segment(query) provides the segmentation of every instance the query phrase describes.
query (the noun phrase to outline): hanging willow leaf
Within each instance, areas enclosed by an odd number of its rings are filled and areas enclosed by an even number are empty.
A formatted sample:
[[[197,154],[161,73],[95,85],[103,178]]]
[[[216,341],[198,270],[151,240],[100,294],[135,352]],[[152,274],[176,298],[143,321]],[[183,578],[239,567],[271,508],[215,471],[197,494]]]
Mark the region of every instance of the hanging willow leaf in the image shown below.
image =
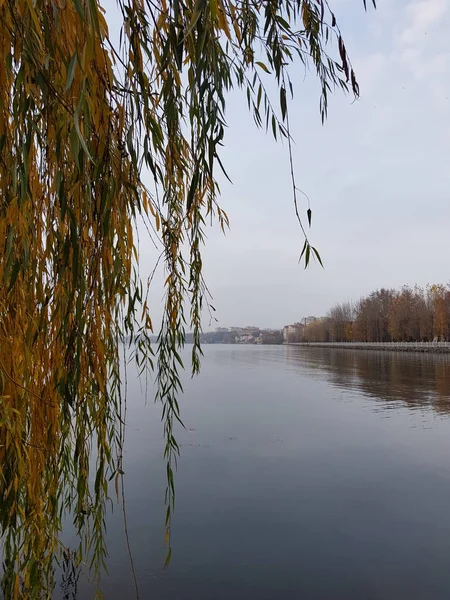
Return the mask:
[[[309,244],[306,246],[305,257],[305,269],[308,267],[310,259],[311,247]]]
[[[67,70],[67,78],[66,85],[63,91],[67,91],[71,86],[74,78],[75,70],[77,62],[77,53],[73,53],[75,54],[71,57]]]
[[[314,253],[320,265],[323,267],[322,259],[321,258],[319,253],[315,247],[311,247],[311,249]]]
[[[261,61],[256,61],[255,65],[256,64],[267,73],[270,74],[270,72],[267,66]]]
[[[284,87],[280,87],[280,102],[282,117],[283,121],[284,121],[286,117],[287,107],[286,95],[286,91]]]
[[[170,535],[175,496],[175,473],[179,449],[173,428],[181,422],[182,356],[186,327],[193,331],[192,374],[199,372],[201,355],[200,335],[203,311],[214,312],[203,277],[203,251],[208,223],[216,221],[225,233],[230,220],[220,205],[216,172],[227,174],[221,157],[227,128],[225,117],[230,90],[239,89],[256,125],[287,141],[295,210],[305,242],[300,257],[307,267],[313,254],[322,266],[320,255],[307,238],[297,203],[287,90],[294,96],[291,80],[310,66],[320,79],[320,116],[326,117],[329,92],[336,87],[359,94],[358,83],[335,18],[326,1],[298,0],[248,1],[212,0],[146,2],[125,0],[118,3],[119,47],[109,35],[102,0],[13,0],[0,3],[0,283],[0,528],[4,566],[2,586],[5,599],[34,600],[52,595],[54,563],[63,550],[59,536],[64,522],[71,519],[79,537],[78,556],[98,578],[106,559],[105,530],[106,501],[125,470],[122,459],[125,403],[120,365],[133,356],[140,374],[155,370],[156,399],[161,405],[167,480],[166,501],[167,566],[171,556]],[[155,269],[162,264],[165,272],[163,317],[153,344],[150,293],[139,277],[139,248],[135,231],[135,223],[144,223],[157,256]],[[280,104],[273,101],[263,82],[269,75]]]

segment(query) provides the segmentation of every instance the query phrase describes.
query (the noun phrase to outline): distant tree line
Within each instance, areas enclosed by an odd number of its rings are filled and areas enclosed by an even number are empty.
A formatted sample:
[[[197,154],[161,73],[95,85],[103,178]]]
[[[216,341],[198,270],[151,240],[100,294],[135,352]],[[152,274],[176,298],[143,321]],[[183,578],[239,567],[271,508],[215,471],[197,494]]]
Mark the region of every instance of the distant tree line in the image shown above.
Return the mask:
[[[381,288],[355,303],[346,302],[333,306],[325,317],[302,328],[299,332],[299,341],[312,342],[335,342],[356,341],[381,342],[446,341],[450,339],[450,286],[438,284],[425,287],[413,286],[405,286],[398,290]]]

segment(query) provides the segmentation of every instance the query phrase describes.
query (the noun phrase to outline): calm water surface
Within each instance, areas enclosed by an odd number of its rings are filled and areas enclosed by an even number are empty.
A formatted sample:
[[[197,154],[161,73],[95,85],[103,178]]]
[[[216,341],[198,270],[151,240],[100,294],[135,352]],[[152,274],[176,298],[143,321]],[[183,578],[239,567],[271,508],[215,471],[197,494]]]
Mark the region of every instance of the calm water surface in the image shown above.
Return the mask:
[[[319,348],[236,346],[206,346],[201,377],[187,382],[181,406],[187,430],[178,432],[182,453],[176,478],[177,502],[172,541],[173,557],[169,568],[164,571],[164,498],[165,478],[159,408],[146,401],[138,383],[129,375],[129,405],[125,461],[128,526],[142,599],[163,600],[330,600],[448,600],[450,596],[450,356],[355,351]],[[106,600],[132,599],[134,590],[126,547],[120,507],[116,506],[108,524],[109,572],[102,585]],[[79,582],[77,598],[92,598],[90,585]]]

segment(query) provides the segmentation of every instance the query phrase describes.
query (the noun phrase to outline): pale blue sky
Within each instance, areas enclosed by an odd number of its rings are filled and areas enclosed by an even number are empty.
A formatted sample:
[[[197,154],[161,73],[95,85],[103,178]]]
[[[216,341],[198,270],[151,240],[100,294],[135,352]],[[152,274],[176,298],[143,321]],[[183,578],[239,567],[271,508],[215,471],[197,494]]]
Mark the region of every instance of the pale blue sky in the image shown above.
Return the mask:
[[[255,128],[244,98],[236,94],[230,96],[227,112],[228,124],[223,159],[234,185],[224,183],[221,203],[231,219],[231,230],[225,238],[217,228],[208,231],[208,244],[204,252],[205,277],[212,293],[220,325],[249,324],[276,328],[307,315],[323,315],[334,302],[356,299],[375,288],[449,281],[450,219],[450,39],[450,3],[445,0],[378,0],[378,9],[365,13],[360,0],[329,0],[339,22],[360,83],[361,98],[356,102],[338,92],[330,98],[328,121],[322,127],[319,112],[319,88],[312,73],[305,78],[301,64],[293,78],[296,95],[290,109],[298,185],[309,195],[313,212],[311,240],[323,256],[325,270],[314,264],[307,272],[297,263],[303,240],[294,215],[286,145],[276,144],[271,136]],[[141,247],[143,273],[150,269],[155,256],[149,247]],[[156,320],[160,313],[161,287],[152,295]]]

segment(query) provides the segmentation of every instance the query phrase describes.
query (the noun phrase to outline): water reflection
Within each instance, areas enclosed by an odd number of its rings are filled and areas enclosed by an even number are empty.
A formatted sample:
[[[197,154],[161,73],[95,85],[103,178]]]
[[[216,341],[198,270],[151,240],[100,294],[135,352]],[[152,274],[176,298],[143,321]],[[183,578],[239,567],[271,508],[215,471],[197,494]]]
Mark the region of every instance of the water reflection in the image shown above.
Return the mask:
[[[352,389],[388,405],[402,401],[412,408],[429,406],[439,413],[450,413],[450,356],[441,354],[386,352],[338,349],[293,347],[289,345],[287,352],[289,361],[305,368],[320,371],[319,378],[324,378],[335,387],[346,390]]]
[[[63,553],[63,558],[61,566],[61,571],[60,588],[62,600],[77,600],[78,596],[78,584],[80,576],[80,566],[76,557],[76,554],[71,552],[70,550],[65,550]]]
[[[128,431],[125,454],[128,525],[141,599],[174,600],[366,600],[441,600],[449,597],[448,558],[450,554],[450,465],[447,452],[450,435],[450,357],[278,346],[212,346],[206,347],[200,378],[186,379],[182,410],[187,429],[179,432],[182,453],[176,478],[177,504],[172,540],[174,551],[171,566],[164,571],[164,498],[165,476],[160,425],[160,407],[146,402],[137,379],[129,375]],[[108,515],[108,574],[101,578],[105,600],[136,598],[120,509]],[[83,566],[79,581],[77,568],[67,559],[54,600],[90,600],[95,596]],[[77,542],[68,535],[67,544],[72,548]]]

